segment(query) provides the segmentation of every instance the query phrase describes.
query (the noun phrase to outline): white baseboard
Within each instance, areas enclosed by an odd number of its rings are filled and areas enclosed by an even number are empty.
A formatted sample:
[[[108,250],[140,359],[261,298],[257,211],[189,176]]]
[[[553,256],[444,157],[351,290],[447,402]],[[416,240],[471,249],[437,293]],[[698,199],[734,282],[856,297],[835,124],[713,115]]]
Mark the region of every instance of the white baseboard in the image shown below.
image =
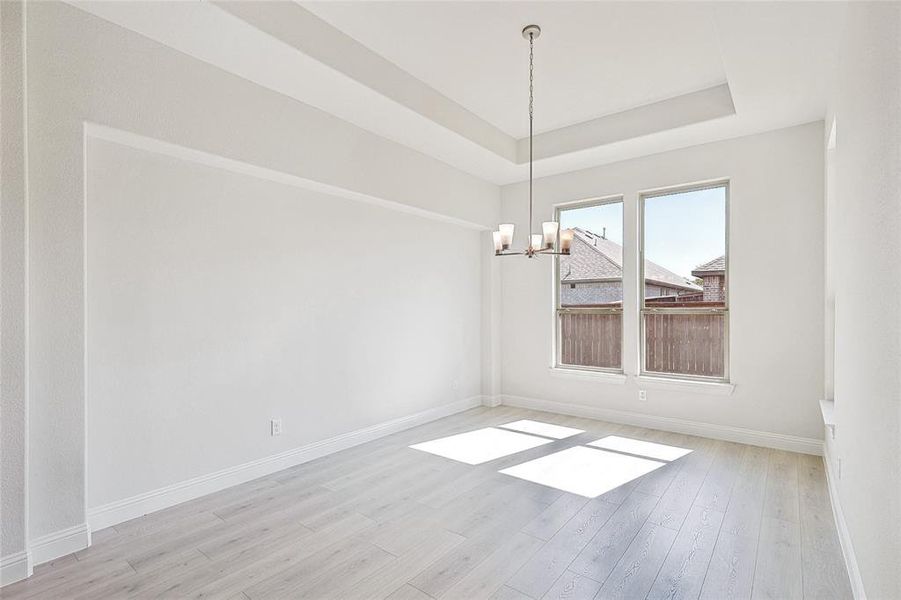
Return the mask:
[[[4,586],[26,578],[31,576],[32,572],[32,562],[27,551],[21,551],[0,558],[0,586]]]
[[[502,403],[502,397],[498,395],[494,396],[485,395],[481,396],[481,406],[490,407],[499,407]]]
[[[866,600],[866,595],[856,557],[839,498],[837,484],[837,479],[833,470],[833,463],[828,444],[824,444],[824,461],[828,490],[841,548],[846,567],[849,577],[853,595],[855,600]]]
[[[82,523],[78,525],[37,538],[31,541],[29,545],[29,550],[32,565],[39,565],[55,559],[84,549],[90,546],[90,533],[86,524]]]
[[[267,457],[225,469],[94,508],[88,510],[88,522],[92,530],[98,530],[236,485],[349,448],[385,436],[482,405],[482,395],[424,411],[316,442]]]
[[[590,418],[622,424],[644,427],[746,444],[822,456],[823,441],[815,439],[713,424],[660,416],[545,400],[503,394],[501,402],[505,405]]]

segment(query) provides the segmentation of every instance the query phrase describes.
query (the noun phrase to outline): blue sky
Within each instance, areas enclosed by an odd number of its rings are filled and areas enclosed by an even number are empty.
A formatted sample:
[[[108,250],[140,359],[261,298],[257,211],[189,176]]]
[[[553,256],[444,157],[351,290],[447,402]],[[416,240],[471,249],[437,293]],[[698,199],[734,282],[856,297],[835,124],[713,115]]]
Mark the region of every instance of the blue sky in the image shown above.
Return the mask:
[[[692,268],[725,254],[725,188],[713,188],[669,195],[647,198],[645,208],[645,244],[646,258],[678,274],[688,278]],[[607,227],[607,238],[622,245],[623,230],[622,203],[610,204],[563,211],[561,215],[561,228],[578,226],[599,234]]]

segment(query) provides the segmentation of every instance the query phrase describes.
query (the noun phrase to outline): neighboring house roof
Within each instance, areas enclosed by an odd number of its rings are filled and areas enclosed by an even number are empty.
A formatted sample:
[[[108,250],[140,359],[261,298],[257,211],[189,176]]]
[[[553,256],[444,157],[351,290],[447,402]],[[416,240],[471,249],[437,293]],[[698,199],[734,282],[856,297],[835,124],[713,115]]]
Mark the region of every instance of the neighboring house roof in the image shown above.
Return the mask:
[[[698,277],[705,275],[724,274],[725,272],[725,254],[697,267],[692,271],[692,275]]]
[[[570,255],[560,256],[560,265],[561,281],[571,282],[590,280],[622,279],[622,246],[610,240],[580,228],[574,228],[574,237]],[[686,290],[700,291],[702,288],[680,276],[651,261],[645,261],[645,276],[647,280]]]

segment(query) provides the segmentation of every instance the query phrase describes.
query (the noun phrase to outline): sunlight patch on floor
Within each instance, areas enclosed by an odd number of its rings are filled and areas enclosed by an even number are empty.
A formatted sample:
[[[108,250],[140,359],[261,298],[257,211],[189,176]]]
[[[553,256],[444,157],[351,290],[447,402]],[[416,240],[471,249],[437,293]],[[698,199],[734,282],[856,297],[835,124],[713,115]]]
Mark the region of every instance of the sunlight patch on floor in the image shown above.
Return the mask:
[[[450,436],[409,446],[414,449],[473,465],[479,464],[553,442],[554,440],[496,428],[490,427]]]
[[[576,446],[550,455],[502,470],[501,473],[568,492],[591,498],[601,495],[667,464],[657,460],[645,459],[614,452],[580,446]]]
[[[693,450],[651,442],[616,436],[607,436],[607,437],[588,443],[589,446],[666,461],[673,461],[692,452]]]
[[[583,430],[552,424],[526,419],[497,426],[502,428],[555,439],[564,439],[584,432]]]

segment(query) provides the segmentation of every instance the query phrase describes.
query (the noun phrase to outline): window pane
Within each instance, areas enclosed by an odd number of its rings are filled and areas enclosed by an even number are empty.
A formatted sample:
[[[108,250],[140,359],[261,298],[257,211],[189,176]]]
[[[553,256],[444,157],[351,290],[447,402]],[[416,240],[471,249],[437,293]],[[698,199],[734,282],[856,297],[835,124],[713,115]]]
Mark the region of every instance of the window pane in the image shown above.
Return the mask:
[[[651,313],[644,316],[645,336],[645,371],[649,372],[723,378],[725,374],[724,364],[725,314],[693,314]]]
[[[644,198],[644,222],[642,226],[645,262],[644,267],[643,296],[644,308],[656,310],[643,315],[644,342],[644,372],[722,378],[726,375],[726,315],[715,311],[725,309],[727,298],[726,229],[726,190],[724,186]],[[687,315],[684,309],[694,309]]]
[[[569,209],[560,211],[560,225],[562,229],[571,228],[575,231],[570,255],[559,257],[560,293],[559,300],[562,307],[611,306],[620,307],[623,299],[622,278],[622,201],[608,204]]]
[[[560,363],[566,365],[616,369],[621,368],[622,320],[622,315],[618,313],[609,314],[576,313],[563,313],[559,315],[560,338]]]
[[[644,206],[644,232],[645,274],[644,290],[645,306],[696,307],[724,307],[726,299],[726,192],[725,186],[646,198]]]
[[[565,365],[612,369],[621,369],[622,323],[622,303],[623,297],[622,274],[623,202],[612,203],[561,210],[559,218],[561,227],[575,230],[570,255],[559,257],[558,306],[563,309],[558,318],[559,338],[559,362]],[[608,310],[599,315],[598,308]]]

